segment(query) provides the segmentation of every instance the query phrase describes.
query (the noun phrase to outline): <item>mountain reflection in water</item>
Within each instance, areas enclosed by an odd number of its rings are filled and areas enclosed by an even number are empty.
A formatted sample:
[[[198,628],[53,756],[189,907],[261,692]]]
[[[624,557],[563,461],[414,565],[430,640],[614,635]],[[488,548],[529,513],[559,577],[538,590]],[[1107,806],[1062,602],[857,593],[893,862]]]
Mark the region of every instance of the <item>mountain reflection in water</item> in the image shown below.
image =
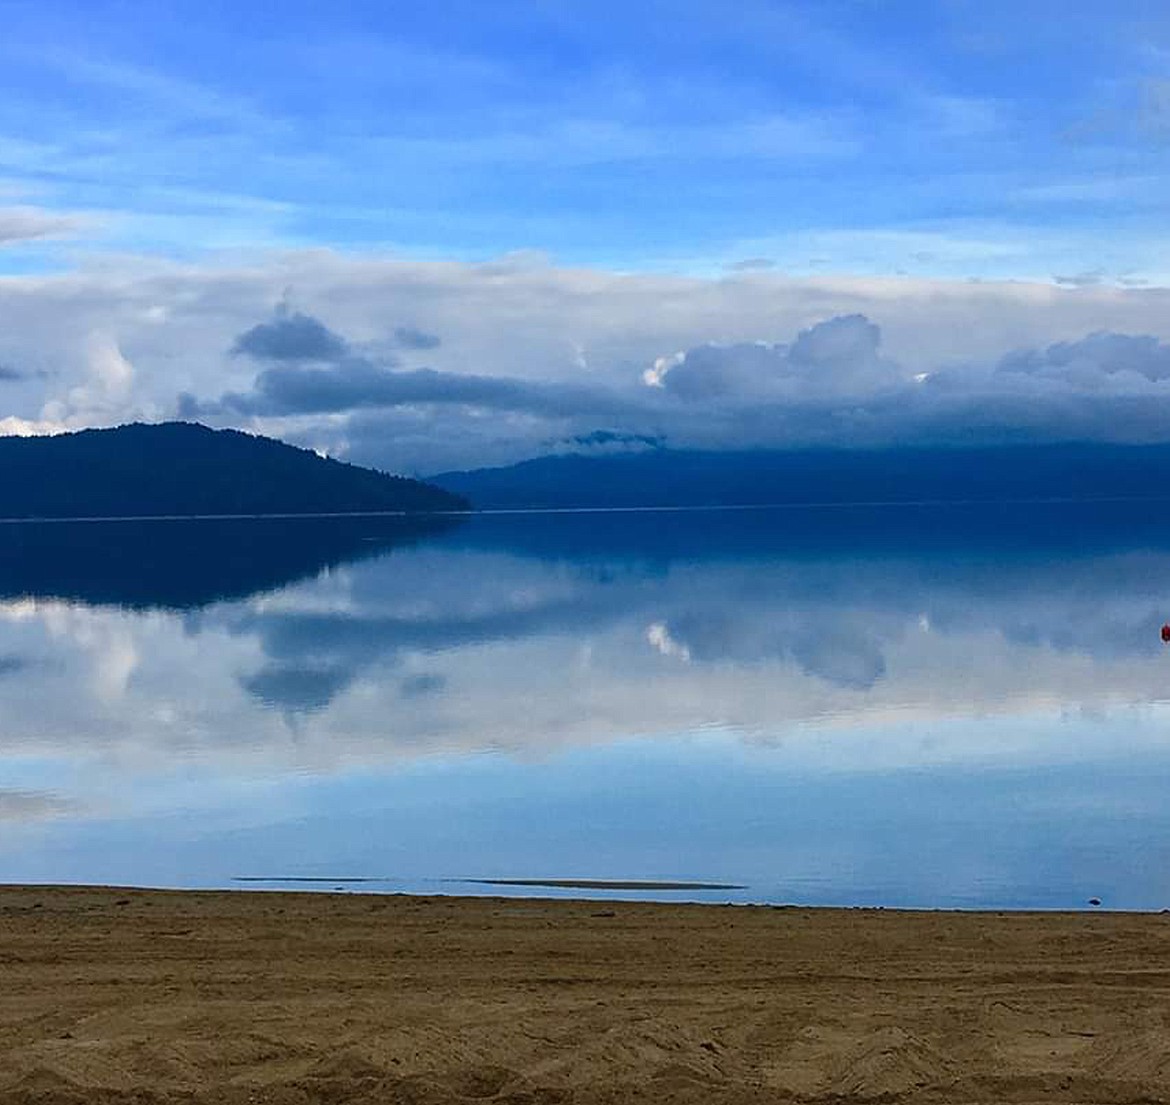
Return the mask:
[[[392,873],[386,886],[443,889],[429,877],[539,882],[747,884],[744,898],[930,904],[1079,904],[1093,892],[1108,904],[1162,904],[1161,878],[1147,869],[1170,838],[1158,791],[1170,774],[1164,727],[1170,656],[1158,634],[1170,611],[1170,525],[1146,505],[1020,505],[478,516],[425,528],[399,520],[331,519],[0,527],[0,878],[228,885],[237,876]]]
[[[190,609],[271,591],[348,562],[374,557],[452,528],[456,519],[435,515],[411,516],[289,517],[96,521],[0,524],[0,598],[57,598],[92,605],[117,605],[129,608]]]

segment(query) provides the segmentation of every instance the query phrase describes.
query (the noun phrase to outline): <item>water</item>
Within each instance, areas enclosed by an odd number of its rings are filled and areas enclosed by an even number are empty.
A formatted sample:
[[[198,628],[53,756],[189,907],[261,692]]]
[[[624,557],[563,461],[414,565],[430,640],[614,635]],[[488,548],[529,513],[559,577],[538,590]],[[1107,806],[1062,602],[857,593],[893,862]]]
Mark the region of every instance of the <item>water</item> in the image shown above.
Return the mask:
[[[0,881],[92,882],[187,887],[266,886],[935,907],[1077,907],[1170,907],[1170,653],[1158,636],[1170,613],[1170,526],[1160,505],[1034,505],[499,516],[424,525],[369,519],[11,525],[0,527]],[[492,885],[491,879],[715,883],[721,888]]]

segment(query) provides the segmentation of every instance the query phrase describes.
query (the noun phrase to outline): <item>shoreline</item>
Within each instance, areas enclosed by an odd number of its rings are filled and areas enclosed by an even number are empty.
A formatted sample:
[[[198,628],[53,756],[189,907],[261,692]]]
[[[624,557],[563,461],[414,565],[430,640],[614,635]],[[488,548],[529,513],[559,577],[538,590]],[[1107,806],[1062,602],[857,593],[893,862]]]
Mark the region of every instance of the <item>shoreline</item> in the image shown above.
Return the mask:
[[[1090,902],[1078,906],[948,905],[892,905],[857,902],[844,904],[715,897],[687,897],[687,893],[750,890],[749,884],[663,880],[484,878],[435,877],[424,881],[437,889],[397,888],[393,879],[376,876],[319,877],[315,876],[234,876],[227,885],[198,887],[116,883],[0,883],[0,893],[32,891],[64,892],[81,891],[169,895],[280,894],[342,899],[349,898],[432,900],[474,903],[540,903],[592,906],[614,903],[631,906],[678,908],[796,910],[811,913],[877,913],[919,915],[1078,917],[1105,916],[1164,917],[1170,925],[1170,907],[1129,908]],[[670,896],[639,897],[639,893]]]
[[[895,905],[862,903],[836,904],[737,898],[685,898],[691,891],[750,890],[747,884],[660,880],[460,878],[437,877],[425,881],[452,889],[414,889],[372,888],[392,886],[394,880],[376,876],[330,878],[310,876],[239,876],[222,886],[175,886],[129,883],[0,882],[0,894],[39,891],[71,893],[77,891],[169,895],[285,894],[327,898],[407,899],[425,901],[455,901],[481,905],[488,902],[578,905],[620,904],[630,906],[718,909],[798,910],[812,914],[859,912],[916,915],[1079,917],[1103,916],[1164,917],[1170,926],[1170,907],[1129,908],[1086,903],[1082,906],[944,905]],[[678,895],[670,897],[636,897],[638,892]]]
[[[1110,495],[1088,496],[1062,495],[978,498],[857,499],[731,503],[608,505],[518,506],[474,507],[459,509],[337,511],[123,515],[33,516],[0,516],[0,526],[145,522],[382,519],[422,519],[436,517],[464,518],[541,515],[671,513],[720,513],[877,508],[938,508],[951,507],[1144,505],[1170,502],[1170,495]]]
[[[1129,1102],[1170,1097],[1170,920],[1158,913],[912,910],[306,891],[186,890],[34,885],[0,888],[0,1105],[99,1102],[410,1102],[432,1105],[486,1100],[521,1105],[639,1102],[675,1103],[876,1100],[887,1102]]]
[[[812,915],[880,914],[889,916],[987,919],[1040,918],[1088,919],[1093,917],[1158,919],[1170,931],[1170,908],[1112,908],[1107,905],[1076,907],[1006,906],[987,907],[861,904],[830,904],[689,898],[683,896],[690,887],[650,882],[636,886],[623,881],[581,880],[442,879],[437,882],[469,884],[480,888],[474,892],[371,889],[367,884],[385,881],[374,877],[320,880],[312,878],[270,880],[262,876],[234,880],[240,884],[215,887],[191,887],[109,883],[0,883],[0,910],[7,895],[74,894],[157,896],[161,898],[248,896],[303,898],[314,901],[333,900],[398,901],[435,904],[454,903],[471,908],[533,906],[596,908],[611,906],[667,910],[794,912]],[[640,890],[680,894],[678,898],[628,896]],[[742,889],[737,884],[710,884],[719,888]],[[575,889],[583,891],[579,897],[568,893]]]

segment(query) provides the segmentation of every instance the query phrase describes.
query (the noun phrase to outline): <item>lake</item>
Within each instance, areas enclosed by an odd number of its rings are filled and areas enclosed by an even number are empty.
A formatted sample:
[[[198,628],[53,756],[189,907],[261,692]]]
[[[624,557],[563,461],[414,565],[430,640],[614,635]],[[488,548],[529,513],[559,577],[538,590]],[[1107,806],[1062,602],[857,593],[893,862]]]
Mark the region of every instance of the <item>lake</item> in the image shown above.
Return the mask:
[[[73,523],[0,525],[0,882],[81,882],[180,887],[287,886],[443,893],[502,893],[752,902],[942,907],[1170,908],[1170,653],[1158,630],[1170,617],[1170,523],[1163,503],[1031,504],[487,515],[421,522],[357,519]],[[603,885],[533,887],[466,880],[583,880]]]

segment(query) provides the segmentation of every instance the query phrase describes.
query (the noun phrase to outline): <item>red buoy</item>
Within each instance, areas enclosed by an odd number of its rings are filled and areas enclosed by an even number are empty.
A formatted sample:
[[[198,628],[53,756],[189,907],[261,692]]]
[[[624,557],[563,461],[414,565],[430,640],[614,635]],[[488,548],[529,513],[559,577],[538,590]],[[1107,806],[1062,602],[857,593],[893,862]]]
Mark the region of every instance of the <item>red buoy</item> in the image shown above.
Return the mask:
[[[1164,624],[1161,629],[1161,638],[1163,642],[1170,643],[1170,624]]]

